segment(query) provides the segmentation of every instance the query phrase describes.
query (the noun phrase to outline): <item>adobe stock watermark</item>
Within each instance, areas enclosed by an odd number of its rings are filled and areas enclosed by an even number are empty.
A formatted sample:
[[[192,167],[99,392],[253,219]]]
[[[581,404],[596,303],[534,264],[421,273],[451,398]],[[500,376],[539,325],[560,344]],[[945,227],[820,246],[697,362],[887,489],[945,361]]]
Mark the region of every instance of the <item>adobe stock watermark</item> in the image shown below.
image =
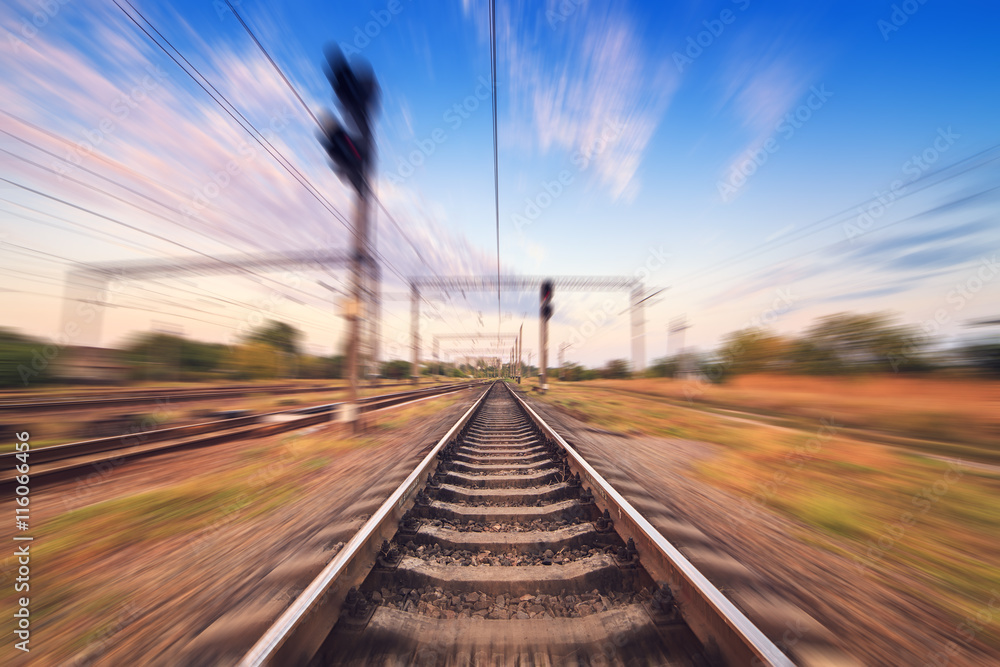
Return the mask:
[[[873,193],[875,200],[868,203],[865,207],[859,208],[857,218],[852,221],[845,222],[843,226],[845,237],[853,243],[855,239],[870,231],[875,224],[898,199],[904,195],[909,184],[917,180],[935,164],[961,137],[949,125],[946,129],[938,128],[937,135],[930,145],[919,153],[913,155],[901,165],[901,171],[908,179],[894,179],[885,192],[877,190]]]
[[[784,463],[793,470],[798,471],[813,460],[830,440],[834,437],[841,427],[836,424],[834,419],[823,417],[821,421],[821,425],[810,439],[788,451],[784,457]],[[741,504],[744,516],[758,516],[765,508],[771,499],[778,494],[780,488],[789,480],[789,475],[785,470],[779,469],[772,474],[770,479],[755,484],[756,493],[749,500],[743,497]]]
[[[400,331],[391,339],[386,340],[384,350],[385,359],[388,361],[396,359],[399,360],[410,360],[412,353],[412,347],[411,334],[406,331]],[[428,313],[425,309],[421,309],[418,319],[418,329],[428,327],[441,318],[437,314]],[[417,354],[422,361],[426,362],[428,360]]]
[[[70,172],[72,168],[80,165],[85,158],[93,154],[119,127],[130,115],[134,109],[138,108],[162,83],[171,77],[157,65],[146,65],[147,73],[130,91],[115,98],[109,106],[110,115],[103,117],[94,128],[83,132],[84,140],[76,143],[72,150],[68,150],[62,162],[56,162],[53,166],[54,171],[62,176]]]
[[[689,35],[686,40],[686,46],[683,52],[675,51],[672,55],[673,60],[679,72],[683,73],[684,69],[698,58],[722,36],[728,26],[734,23],[738,15],[732,9],[726,8],[719,13],[717,18],[702,21],[702,25],[706,28],[693,35]],[[746,10],[751,4],[751,0],[731,0],[741,12]]]
[[[81,475],[76,478],[74,488],[69,492],[61,492],[60,497],[66,511],[70,510],[76,505],[90,497],[96,485],[105,480],[118,468],[128,460],[123,456],[116,456],[108,459],[97,461],[91,464],[93,471],[85,475]],[[154,412],[146,415],[129,425],[128,429],[117,436],[122,447],[131,447],[145,443],[148,439],[148,433],[157,429],[170,418],[169,399],[158,399],[156,401],[156,408]]]
[[[404,8],[402,0],[389,0],[384,9],[370,11],[371,20],[366,22],[363,26],[356,26],[353,33],[353,40],[348,43],[340,43],[341,50],[348,56],[359,54],[371,44],[372,40],[376,39],[398,14],[402,13]]]
[[[781,142],[773,134],[759,149],[746,151],[733,165],[726,180],[717,182],[717,188],[723,202],[729,202],[749,180],[768,160],[770,156],[776,154],[781,148]],[[794,110],[787,113],[775,127],[775,133],[780,134],[785,141],[789,140],[813,117],[814,113],[820,110],[833,95],[824,84],[810,87],[810,93],[806,100]]]
[[[545,17],[551,29],[556,29],[558,24],[563,23],[573,15],[587,0],[562,0],[554,11],[553,9],[546,10]]]
[[[891,6],[892,10],[888,19],[879,19],[876,24],[883,38],[883,40],[887,42],[892,34],[898,30],[909,21],[910,17],[917,13],[922,5],[926,4],[927,0],[905,0],[902,2]]]
[[[263,325],[268,317],[274,314],[280,305],[289,300],[285,294],[277,289],[273,289],[264,297],[253,303],[254,307],[227,338],[226,343],[231,351],[248,337],[252,330]],[[290,271],[282,274],[277,278],[286,286],[294,289],[300,286],[302,282],[302,273],[295,271]]]
[[[955,628],[960,637],[962,644],[971,645],[975,638],[985,630],[1000,614],[1000,591],[992,587],[990,591],[991,596],[988,602],[980,607],[978,611],[965,617]],[[936,652],[929,657],[929,661],[924,663],[924,667],[946,667],[951,663],[951,659],[957,655],[961,650],[960,646],[956,642],[949,640],[942,651]]]
[[[564,169],[552,180],[543,181],[535,195],[525,199],[525,206],[521,212],[516,212],[511,215],[512,222],[518,231],[535,222],[541,215],[548,208],[575,182],[576,176],[571,170]],[[576,169],[577,174],[585,172],[597,157],[604,153],[610,143],[621,136],[624,130],[624,124],[608,121],[591,145],[574,153],[570,161]]]
[[[861,557],[853,555],[853,563],[860,573],[867,572],[870,566],[884,558],[906,534],[908,530],[919,522],[920,518],[928,513],[937,502],[941,500],[963,476],[965,471],[963,463],[958,460],[949,460],[947,470],[931,485],[925,486],[910,498],[914,511],[903,511],[896,520],[884,524],[877,540],[867,540],[865,555],[869,563],[864,562]]]
[[[415,148],[403,158],[399,158],[396,170],[385,175],[386,179],[395,185],[401,184],[416,172],[436,150],[438,146],[444,144],[448,139],[448,135],[444,128],[436,127],[426,138],[414,141]],[[442,118],[452,131],[456,131],[481,107],[483,103],[491,99],[491,82],[486,76],[479,76],[475,90],[459,103],[455,103],[443,113]]]
[[[59,13],[62,7],[68,4],[70,0],[36,0],[39,10],[34,12],[29,19],[22,17],[16,30],[18,34],[12,31],[8,31],[8,41],[13,51],[17,54],[22,46],[26,46],[25,40],[29,41],[35,38],[40,30],[45,28]]]
[[[93,664],[96,660],[107,652],[114,637],[123,630],[147,613],[148,609],[134,601],[129,601],[119,612],[113,625],[103,627],[98,634],[91,636],[88,646],[67,663],[67,667],[85,667]]]
[[[194,217],[203,210],[214,200],[219,197],[224,190],[230,186],[234,178],[241,173],[245,167],[257,158],[259,151],[247,141],[243,141],[237,149],[239,159],[232,159],[227,162],[223,169],[209,172],[209,178],[200,185],[195,188],[189,204],[182,207],[181,212],[188,218]],[[267,143],[271,142],[285,129],[292,123],[292,112],[287,108],[270,118],[268,125],[261,134]]]
[[[224,529],[236,522],[247,508],[257,499],[260,494],[273,486],[274,482],[289,471],[297,458],[299,435],[289,434],[280,439],[280,446],[276,448],[276,459],[271,461],[245,479],[246,490],[242,491],[234,500],[221,508],[220,516],[192,533],[188,538],[189,552],[197,556],[212,545]]]

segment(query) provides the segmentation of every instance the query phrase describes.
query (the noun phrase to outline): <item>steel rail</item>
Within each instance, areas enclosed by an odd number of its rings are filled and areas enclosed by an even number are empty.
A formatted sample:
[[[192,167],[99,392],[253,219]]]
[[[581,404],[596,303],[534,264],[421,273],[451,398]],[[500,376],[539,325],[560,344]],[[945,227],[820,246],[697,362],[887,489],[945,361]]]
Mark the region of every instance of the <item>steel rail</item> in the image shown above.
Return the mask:
[[[306,427],[336,419],[338,409],[349,403],[340,402],[309,407],[141,432],[131,432],[121,435],[34,449],[29,452],[33,481],[44,483],[44,478],[59,475],[108,460],[114,460],[118,464],[124,459],[132,459],[180,448],[192,448],[223,443],[242,438],[258,437]],[[443,385],[404,392],[366,397],[359,400],[359,412],[367,413],[424,400],[478,386],[480,382]],[[0,453],[0,488],[11,484],[16,476],[17,452]],[[296,420],[280,422],[272,419],[284,416],[299,416]]]
[[[292,603],[240,661],[239,667],[260,667],[265,665],[279,667],[307,665],[338,620],[340,609],[350,587],[360,585],[373,565],[382,542],[392,537],[402,517],[413,504],[416,492],[423,488],[427,475],[437,464],[440,451],[458,435],[483,404],[494,384],[490,384],[477,400],[437,443],[419,464],[312,582]]]
[[[0,412],[46,411],[50,410],[96,408],[107,406],[148,404],[160,399],[175,401],[188,401],[220,399],[266,393],[275,395],[346,391],[347,386],[325,387],[294,387],[286,385],[279,386],[207,388],[172,391],[167,389],[161,390],[141,390],[134,392],[123,391],[120,395],[109,395],[93,398],[53,398],[45,400],[12,402],[0,398]],[[410,385],[409,381],[376,385],[378,388]]]
[[[769,639],[713,584],[609,483],[520,396],[505,384],[507,389],[543,433],[567,452],[571,467],[593,486],[594,502],[602,509],[607,509],[615,522],[615,531],[625,539],[631,537],[636,545],[641,563],[653,577],[668,583],[680,605],[681,612],[694,633],[705,645],[716,644],[729,664],[740,665],[770,665],[774,667],[794,667],[794,663]]]

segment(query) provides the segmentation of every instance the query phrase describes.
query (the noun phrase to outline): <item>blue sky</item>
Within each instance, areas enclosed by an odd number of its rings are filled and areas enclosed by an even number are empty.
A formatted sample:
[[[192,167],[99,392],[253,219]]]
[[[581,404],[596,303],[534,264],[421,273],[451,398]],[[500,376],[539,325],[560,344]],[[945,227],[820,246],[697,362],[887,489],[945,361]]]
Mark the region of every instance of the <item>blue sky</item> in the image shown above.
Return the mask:
[[[506,272],[557,275],[644,275],[650,290],[669,287],[646,308],[646,362],[667,352],[667,321],[684,314],[691,325],[685,342],[708,350],[727,332],[758,322],[791,334],[821,315],[842,311],[889,311],[950,341],[971,334],[964,321],[996,316],[1000,278],[994,259],[1000,245],[998,210],[1000,55],[994,31],[1000,10],[991,2],[676,2],[500,2],[497,7],[500,258]],[[7,325],[50,338],[59,334],[64,274],[70,263],[344,246],[349,232],[112,2],[13,0],[0,8],[0,82],[1,176],[20,185],[0,182],[0,301]],[[277,3],[243,0],[236,6],[314,112],[335,107],[322,68],[324,46],[334,41],[371,62],[382,88],[378,130],[380,198],[408,234],[405,240],[380,216],[378,246],[393,268],[385,271],[389,295],[406,291],[401,275],[476,275],[496,272],[492,120],[486,85],[490,72],[487,2],[393,2]],[[113,344],[132,332],[164,327],[205,339],[225,341],[256,313],[286,320],[306,330],[310,350],[329,352],[343,337],[330,289],[345,286],[343,272],[136,281],[124,286],[106,317],[101,343]],[[346,217],[352,210],[352,196],[327,167],[311,119],[222,2],[132,3]],[[592,366],[630,353],[625,296],[557,293],[551,344],[576,341],[566,356]],[[498,330],[496,297],[458,293],[423,307],[422,334]],[[525,323],[526,351],[536,346],[536,294],[502,294],[502,330]],[[383,328],[390,356],[406,355],[409,303],[388,300]],[[106,217],[94,216],[18,186],[64,199]]]

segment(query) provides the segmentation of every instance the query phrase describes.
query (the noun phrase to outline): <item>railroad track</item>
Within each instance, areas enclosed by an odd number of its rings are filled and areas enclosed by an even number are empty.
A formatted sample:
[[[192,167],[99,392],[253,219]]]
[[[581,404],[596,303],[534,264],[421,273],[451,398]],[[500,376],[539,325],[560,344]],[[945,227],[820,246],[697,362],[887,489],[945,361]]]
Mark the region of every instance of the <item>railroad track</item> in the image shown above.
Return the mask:
[[[190,449],[243,439],[257,438],[338,420],[349,403],[337,402],[265,413],[239,416],[233,418],[162,429],[148,429],[139,424],[120,435],[34,449],[29,454],[32,484],[37,487],[84,474],[102,476],[127,461],[172,450]],[[479,386],[482,382],[461,382],[362,398],[358,400],[357,412],[367,413]],[[0,453],[0,490],[16,483],[16,452]]]
[[[268,665],[743,665],[789,665],[793,664],[521,399],[504,384],[495,382],[242,659],[241,667]]]
[[[9,400],[5,397],[0,397],[0,413],[15,413],[19,416],[28,413],[60,411],[151,404],[161,400],[168,400],[172,402],[212,400],[247,396],[264,393],[276,395],[347,391],[347,386],[333,387],[325,386],[299,387],[288,385],[273,385],[255,386],[239,385],[204,389],[153,389],[120,391],[86,398],[62,398],[58,397],[35,400]],[[409,385],[409,382],[378,384],[379,388]]]

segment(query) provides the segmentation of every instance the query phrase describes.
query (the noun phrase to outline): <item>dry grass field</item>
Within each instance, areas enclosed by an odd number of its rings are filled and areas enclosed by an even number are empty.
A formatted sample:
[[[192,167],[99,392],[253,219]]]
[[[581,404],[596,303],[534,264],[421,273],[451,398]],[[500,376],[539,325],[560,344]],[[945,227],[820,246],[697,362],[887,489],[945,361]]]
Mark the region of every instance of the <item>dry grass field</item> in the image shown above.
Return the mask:
[[[870,437],[883,439],[887,436],[916,441],[910,444],[947,456],[964,456],[1000,464],[1000,381],[895,376],[816,377],[768,375],[739,376],[723,385],[691,380],[652,379],[622,380],[599,380],[576,384],[583,388],[606,388],[634,394],[649,394],[675,405],[710,410],[735,410],[763,417],[779,418],[784,423],[799,426],[825,419],[832,420],[845,429],[868,431]]]
[[[449,395],[369,415],[370,430],[362,437],[352,437],[336,424],[139,460],[112,470],[99,480],[79,479],[32,491],[31,655],[15,653],[12,641],[0,648],[0,664],[28,665],[194,664],[193,657],[205,653],[198,664],[219,664],[205,651],[244,650],[333,555],[338,547],[389,494],[428,449],[479,394],[475,391]],[[0,557],[0,578],[6,585],[0,601],[10,609],[15,603],[16,558]],[[214,621],[225,627],[230,617],[242,623],[237,637],[226,633],[205,636],[206,645],[191,643]],[[0,503],[7,516],[13,515],[13,500]],[[0,624],[7,635],[13,631],[12,618]],[[2,533],[10,544],[12,527]]]
[[[746,377],[722,386],[656,379],[552,383],[545,399],[601,430],[712,442],[716,453],[694,466],[700,481],[729,492],[742,501],[734,511],[748,514],[777,512],[803,525],[802,539],[852,560],[859,576],[903,575],[912,593],[949,613],[958,625],[978,617],[978,637],[1000,647],[1000,614],[989,609],[1000,597],[1000,465],[1000,383],[910,378],[850,378]]]

